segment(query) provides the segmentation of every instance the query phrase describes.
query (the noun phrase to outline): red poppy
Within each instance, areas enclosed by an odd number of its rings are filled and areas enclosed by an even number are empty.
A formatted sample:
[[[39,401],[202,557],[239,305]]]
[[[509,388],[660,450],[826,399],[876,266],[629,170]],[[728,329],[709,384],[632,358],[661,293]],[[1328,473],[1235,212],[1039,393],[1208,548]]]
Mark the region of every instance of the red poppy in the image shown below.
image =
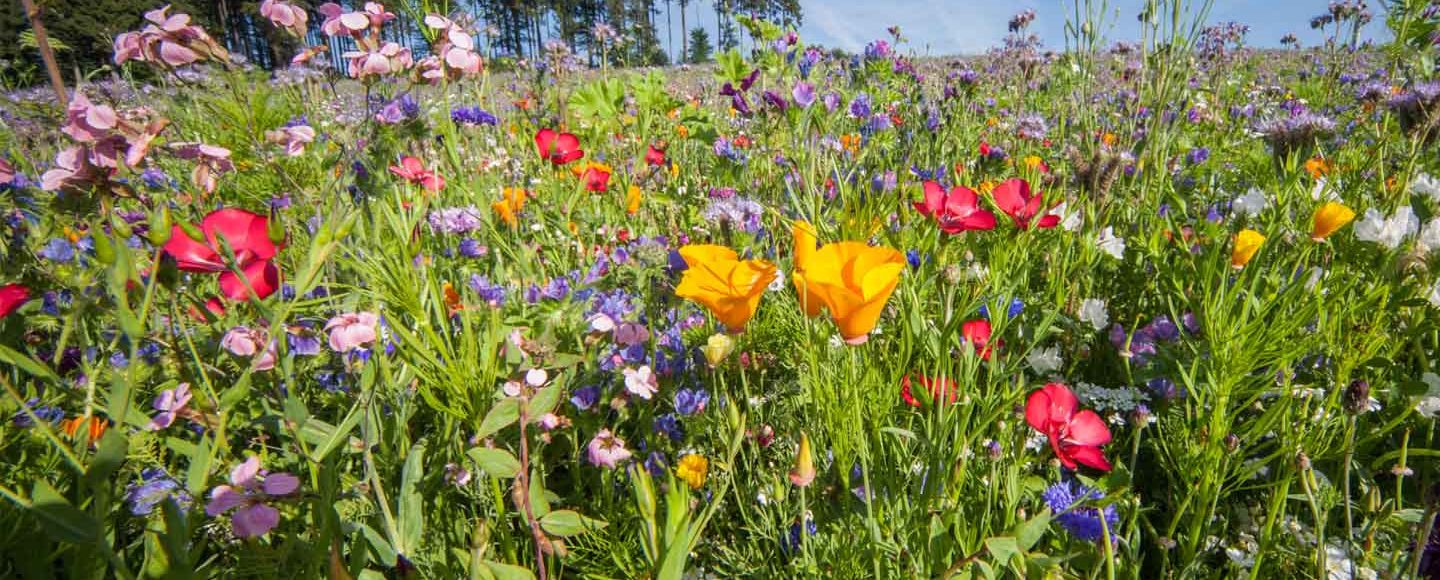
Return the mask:
[[[25,286],[17,283],[13,283],[0,287],[0,319],[5,318],[27,302],[30,298],[30,290]]]
[[[581,177],[584,183],[585,189],[590,192],[601,193],[607,191],[611,173],[609,166],[601,164],[590,163],[583,172]]]
[[[390,172],[414,184],[423,186],[428,192],[437,193],[445,187],[445,179],[432,171],[426,169],[420,159],[410,156],[406,156],[401,159],[401,165],[388,168]]]
[[[271,261],[280,248],[270,239],[268,217],[239,209],[227,208],[212,212],[203,219],[199,227],[207,241],[203,243],[191,238],[179,225],[172,226],[172,235],[162,249],[176,260],[177,268],[186,272],[209,273],[220,272],[219,282],[222,293],[230,299],[240,301],[247,300],[249,295],[242,280],[227,268],[217,249],[219,237],[223,237],[233,251],[236,263],[261,299],[273,293],[279,286],[279,271]]]
[[[926,181],[922,184],[924,188],[924,200],[913,205],[922,215],[936,219],[942,231],[953,235],[969,230],[992,230],[996,225],[996,217],[992,212],[979,208],[977,192],[962,186],[953,187],[947,194],[938,182]]]
[[[534,139],[540,156],[555,165],[564,165],[582,158],[585,154],[579,147],[579,139],[572,133],[558,133],[554,130],[546,128],[537,132]]]
[[[663,166],[666,162],[665,151],[663,147],[659,148],[655,145],[648,146],[644,159],[647,164],[653,166]]]
[[[1017,178],[1012,178],[996,186],[992,192],[993,198],[997,207],[1012,218],[1018,227],[1023,229],[1030,227],[1032,221],[1040,211],[1043,200],[1041,195],[1037,192],[1033,193],[1027,181]],[[1060,218],[1056,215],[1043,215],[1035,225],[1041,228],[1052,228],[1059,224]]]
[[[990,322],[984,319],[979,319],[964,322],[961,329],[962,336],[965,341],[971,344],[983,360],[989,360],[993,351],[1002,346],[1003,342],[996,340],[995,344],[991,345],[992,328]]]
[[[990,145],[985,141],[981,141],[978,147],[978,152],[981,157],[988,157],[992,150]]]
[[[956,403],[958,384],[948,378],[933,378],[921,376],[919,381],[929,394],[929,401],[933,402],[939,398],[943,390],[948,404]],[[911,377],[907,375],[901,381],[901,397],[907,405],[918,408],[922,407],[921,402],[913,396]]]
[[[1059,383],[1050,383],[1030,395],[1026,407],[1026,420],[1031,427],[1046,435],[1054,452],[1066,468],[1075,469],[1080,464],[1104,471],[1112,470],[1112,466],[1105,457],[1100,447],[1111,441],[1111,434],[1101,417],[1092,410],[1078,411],[1078,400],[1068,387]]]

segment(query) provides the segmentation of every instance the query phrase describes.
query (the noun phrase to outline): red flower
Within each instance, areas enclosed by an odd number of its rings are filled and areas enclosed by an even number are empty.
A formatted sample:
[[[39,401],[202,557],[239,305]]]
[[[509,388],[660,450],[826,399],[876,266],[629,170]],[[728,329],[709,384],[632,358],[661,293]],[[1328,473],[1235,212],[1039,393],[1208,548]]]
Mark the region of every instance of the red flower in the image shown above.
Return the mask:
[[[25,286],[17,283],[13,283],[0,287],[0,319],[7,317],[30,299],[30,290]]]
[[[948,378],[942,379],[938,377],[932,378],[921,376],[919,381],[929,394],[929,401],[933,402],[939,398],[943,389],[948,404],[954,404],[957,399],[958,383]],[[901,397],[907,405],[918,408],[922,407],[921,402],[913,396],[911,377],[907,375],[901,381]]]
[[[202,273],[220,272],[219,282],[222,293],[230,299],[240,301],[246,300],[250,297],[241,279],[227,269],[218,251],[218,237],[223,237],[234,253],[236,263],[261,299],[273,293],[279,286],[279,271],[270,260],[278,253],[278,246],[270,240],[268,218],[241,209],[227,208],[210,212],[198,226],[206,239],[204,243],[194,240],[178,225],[172,226],[172,233],[163,250],[176,260],[177,267],[182,271]]]
[[[972,344],[977,353],[984,360],[989,360],[993,351],[998,348],[1003,346],[1003,342],[997,340],[994,345],[990,344],[992,329],[990,322],[984,319],[979,319],[964,322],[961,330],[963,339],[967,342]]]
[[[1000,184],[993,189],[992,195],[997,207],[1012,218],[1018,227],[1024,229],[1030,227],[1032,221],[1036,215],[1040,213],[1043,198],[1039,193],[1032,193],[1027,181],[1017,178],[1012,178]],[[1060,218],[1056,215],[1046,215],[1041,217],[1035,225],[1041,228],[1052,228],[1059,224]]]
[[[558,133],[552,129],[545,128],[537,132],[534,139],[540,156],[555,165],[564,165],[582,158],[585,154],[579,147],[579,139],[572,133]]]
[[[653,166],[663,166],[666,162],[665,149],[659,148],[652,144],[647,149],[644,159],[647,164]]]
[[[602,193],[608,190],[608,185],[611,175],[611,170],[608,165],[590,163],[581,175],[586,190],[591,192]]]
[[[991,152],[991,146],[985,141],[981,141],[978,147],[978,152],[981,157],[988,157]]]
[[[947,195],[939,183],[925,180],[924,185],[924,200],[913,205],[922,215],[936,219],[943,231],[952,235],[969,230],[992,230],[996,224],[996,218],[994,214],[979,207],[977,192],[962,186],[953,187]]]
[[[1075,469],[1078,463],[1104,471],[1112,470],[1112,466],[1105,457],[1100,447],[1110,442],[1111,435],[1105,423],[1094,411],[1086,410],[1077,412],[1078,400],[1068,387],[1059,383],[1050,383],[1030,395],[1026,407],[1026,420],[1031,427],[1046,435],[1054,452],[1066,468]]]
[[[400,166],[390,166],[389,171],[413,184],[420,185],[433,194],[445,188],[445,180],[437,174],[425,168],[422,161],[412,156],[402,157]]]

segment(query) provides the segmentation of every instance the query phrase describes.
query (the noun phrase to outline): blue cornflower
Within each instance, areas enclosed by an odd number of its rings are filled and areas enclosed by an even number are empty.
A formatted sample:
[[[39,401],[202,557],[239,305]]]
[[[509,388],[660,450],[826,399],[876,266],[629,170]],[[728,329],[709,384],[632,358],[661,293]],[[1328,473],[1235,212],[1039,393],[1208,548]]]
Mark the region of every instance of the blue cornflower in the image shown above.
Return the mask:
[[[593,386],[586,386],[576,390],[569,401],[580,411],[588,410],[598,402],[600,393],[599,387]]]
[[[679,413],[686,416],[693,415],[703,412],[710,399],[709,393],[703,389],[681,389],[674,395],[674,406]]]
[[[76,247],[68,240],[62,237],[57,237],[52,239],[36,254],[41,257],[54,262],[61,263],[70,262],[75,258],[76,252]]]
[[[1101,518],[1104,517],[1104,526],[1109,529],[1112,542],[1118,540],[1117,527],[1119,523],[1118,510],[1112,505],[1108,505],[1103,508],[1083,507],[1083,503],[1100,499],[1104,496],[1097,490],[1085,486],[1073,480],[1056,483],[1042,493],[1042,498],[1055,515],[1055,520],[1069,533],[1079,539],[1091,542],[1098,542],[1104,537]]]
[[[147,468],[141,472],[141,482],[137,484],[132,483],[127,490],[126,501],[130,506],[131,514],[138,516],[144,516],[152,513],[156,505],[165,500],[173,500],[182,510],[192,502],[192,498],[179,483],[167,474],[162,468]]]
[[[663,434],[672,441],[678,443],[684,440],[685,434],[685,430],[676,415],[672,413],[667,413],[656,418],[653,425],[653,431],[658,434]]]

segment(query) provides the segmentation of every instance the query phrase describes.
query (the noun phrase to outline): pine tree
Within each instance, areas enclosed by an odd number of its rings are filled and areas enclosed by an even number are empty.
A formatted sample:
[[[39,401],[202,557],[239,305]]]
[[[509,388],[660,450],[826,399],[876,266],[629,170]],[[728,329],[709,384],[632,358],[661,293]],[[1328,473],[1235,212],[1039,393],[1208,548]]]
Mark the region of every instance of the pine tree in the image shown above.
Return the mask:
[[[697,64],[709,62],[711,58],[712,48],[708,32],[703,27],[697,27],[690,32],[689,39],[689,46],[690,52],[686,55],[685,59],[686,63]]]

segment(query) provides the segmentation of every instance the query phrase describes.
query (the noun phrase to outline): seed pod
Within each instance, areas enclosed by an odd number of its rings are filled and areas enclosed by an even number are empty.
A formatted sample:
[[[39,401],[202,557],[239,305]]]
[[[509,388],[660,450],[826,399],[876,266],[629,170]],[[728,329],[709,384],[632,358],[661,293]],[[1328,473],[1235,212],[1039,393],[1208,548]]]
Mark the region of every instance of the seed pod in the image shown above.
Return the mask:
[[[172,235],[172,227],[168,208],[162,206],[150,216],[149,223],[150,227],[147,236],[150,243],[154,246],[159,247],[165,245]]]
[[[1363,380],[1356,380],[1351,382],[1344,393],[1343,404],[1346,411],[1352,414],[1361,414],[1367,411],[1369,407],[1370,386],[1368,382]]]

